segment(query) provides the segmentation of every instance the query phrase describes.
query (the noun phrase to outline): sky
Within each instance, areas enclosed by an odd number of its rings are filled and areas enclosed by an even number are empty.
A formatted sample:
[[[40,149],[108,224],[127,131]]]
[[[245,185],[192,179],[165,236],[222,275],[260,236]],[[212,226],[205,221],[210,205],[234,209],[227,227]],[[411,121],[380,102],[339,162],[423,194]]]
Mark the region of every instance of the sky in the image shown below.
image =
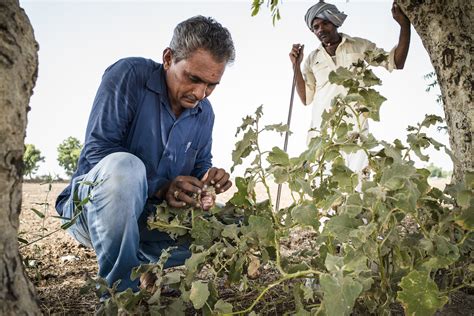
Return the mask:
[[[283,1],[280,7],[282,19],[273,26],[269,10],[264,6],[257,17],[251,17],[251,0],[217,1],[98,1],[20,0],[20,6],[24,8],[33,26],[35,37],[39,44],[39,74],[30,103],[26,141],[40,149],[45,159],[37,173],[64,176],[64,172],[57,162],[57,146],[70,135],[83,141],[90,109],[104,70],[120,58],[138,56],[149,58],[161,63],[162,52],[168,45],[175,25],[189,17],[200,14],[213,17],[230,30],[236,49],[236,62],[227,68],[220,84],[209,98],[216,116],[213,134],[213,164],[228,170],[232,164],[231,155],[236,139],[234,135],[244,116],[254,113],[258,106],[263,105],[263,124],[286,123],[291,94],[292,70],[288,55],[293,43],[305,44],[306,56],[319,46],[319,41],[307,28],[303,18],[306,10],[317,1]],[[370,122],[370,130],[377,138],[391,141],[398,138],[405,142],[407,126],[420,122],[427,113],[444,116],[442,106],[436,103],[436,92],[425,92],[428,82],[423,76],[433,71],[429,57],[413,27],[410,49],[404,70],[389,73],[384,69],[373,69],[383,82],[378,91],[388,99],[381,107],[381,122]],[[388,51],[398,42],[399,26],[391,17],[391,0],[371,1],[331,1],[349,16],[339,31],[350,35],[366,38]],[[311,107],[303,105],[295,94],[288,151],[291,156],[299,155],[306,147],[306,133],[310,125]],[[449,171],[453,165],[446,154],[430,151],[433,163]],[[284,138],[273,134],[262,139],[265,150],[276,146],[283,147]],[[444,143],[448,143],[447,134],[433,130],[431,136]]]

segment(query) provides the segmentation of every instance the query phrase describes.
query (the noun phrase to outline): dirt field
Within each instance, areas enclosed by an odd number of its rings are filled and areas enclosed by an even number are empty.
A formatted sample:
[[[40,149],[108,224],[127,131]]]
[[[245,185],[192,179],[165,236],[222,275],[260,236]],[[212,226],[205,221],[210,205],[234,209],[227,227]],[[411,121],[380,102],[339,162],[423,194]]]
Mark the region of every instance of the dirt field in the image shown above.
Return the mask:
[[[59,229],[61,224],[59,219],[51,216],[58,216],[54,208],[54,203],[57,196],[68,183],[53,183],[50,192],[47,184],[43,185],[36,183],[23,183],[23,201],[20,219],[20,237],[30,242],[51,233],[51,235],[31,245],[20,249],[29,275],[35,284],[42,309],[45,314],[90,314],[94,312],[98,300],[93,292],[85,295],[78,293],[85,283],[86,276],[95,276],[97,272],[97,265],[94,251],[79,244],[63,230]],[[235,186],[227,192],[218,196],[218,201],[225,203],[235,192]],[[282,198],[280,206],[285,206],[291,203],[290,199]],[[43,221],[32,209],[36,209],[46,215]],[[264,197],[264,189],[259,187],[258,195]],[[288,190],[284,188],[282,196],[288,196]],[[276,197],[276,187],[273,193]]]
[[[24,183],[23,188],[23,201],[20,226],[20,237],[32,241],[45,235],[52,234],[34,244],[20,249],[29,275],[35,284],[43,313],[47,315],[54,314],[74,315],[81,314],[93,314],[98,300],[93,293],[82,294],[78,293],[84,285],[87,276],[95,276],[97,272],[97,266],[94,251],[84,247],[75,242],[66,232],[60,229],[54,233],[60,226],[60,220],[51,216],[57,215],[54,209],[54,202],[57,196],[66,185],[65,183],[53,183],[50,192],[47,185],[42,185],[34,183]],[[457,305],[463,305],[462,309],[456,308],[439,315],[468,315],[474,308],[472,300],[466,301],[462,298]],[[281,206],[285,206],[291,203],[288,191],[283,189]],[[224,202],[235,192],[231,190],[219,196],[219,201]],[[45,219],[42,219],[30,209],[34,208],[45,214]],[[276,196],[276,185],[272,189],[273,198]],[[258,195],[263,196],[263,190],[259,187]],[[445,183],[436,183],[435,186],[441,186]]]

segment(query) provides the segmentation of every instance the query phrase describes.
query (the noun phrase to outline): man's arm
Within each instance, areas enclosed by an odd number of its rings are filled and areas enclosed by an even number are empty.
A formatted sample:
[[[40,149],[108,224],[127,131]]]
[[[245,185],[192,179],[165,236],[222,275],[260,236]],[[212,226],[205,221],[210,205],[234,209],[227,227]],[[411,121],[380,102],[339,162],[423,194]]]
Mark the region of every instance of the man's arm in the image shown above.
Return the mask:
[[[93,166],[106,156],[115,152],[129,152],[123,145],[123,140],[126,136],[129,123],[136,109],[137,89],[134,89],[132,84],[138,80],[131,64],[127,60],[123,59],[108,67],[104,74],[99,88],[95,98],[89,118],[86,134],[84,149],[84,156],[88,164]]]
[[[301,70],[301,63],[304,56],[303,52],[304,48],[304,45],[294,44],[290,53],[289,52],[290,59],[294,68],[296,80],[296,90],[303,104],[307,105],[306,100],[306,93],[305,82]]]
[[[410,26],[410,21],[396,3],[393,3],[392,10],[392,15],[394,19],[400,26],[400,32],[399,39],[394,55],[394,59],[397,69],[403,69],[407,56],[409,49],[411,31]]]

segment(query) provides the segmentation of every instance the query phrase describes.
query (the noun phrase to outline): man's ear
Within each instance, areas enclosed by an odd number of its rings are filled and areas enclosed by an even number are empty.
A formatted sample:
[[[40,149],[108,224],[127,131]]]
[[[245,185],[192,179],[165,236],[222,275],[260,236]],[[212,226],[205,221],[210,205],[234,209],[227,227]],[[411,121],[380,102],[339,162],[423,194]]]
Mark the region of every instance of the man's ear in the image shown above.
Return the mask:
[[[170,67],[172,63],[172,52],[171,48],[167,47],[163,52],[163,66],[165,70],[168,70]]]

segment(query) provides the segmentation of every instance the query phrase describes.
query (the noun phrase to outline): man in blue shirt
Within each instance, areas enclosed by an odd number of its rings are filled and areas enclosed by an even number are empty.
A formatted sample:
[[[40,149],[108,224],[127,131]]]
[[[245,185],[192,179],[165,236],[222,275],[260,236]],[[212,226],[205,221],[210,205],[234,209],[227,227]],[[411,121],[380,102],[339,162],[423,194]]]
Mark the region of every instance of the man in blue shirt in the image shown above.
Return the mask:
[[[85,144],[80,156],[77,170],[73,176],[70,185],[57,197],[56,208],[61,217],[73,218],[77,210],[77,203],[89,197],[75,224],[68,229],[69,233],[82,244],[95,249],[99,267],[99,274],[111,285],[120,279],[119,290],[130,288],[138,290],[138,280],[130,280],[131,269],[143,263],[157,261],[163,249],[178,244],[166,234],[147,230],[146,219],[155,204],[163,200],[173,207],[183,207],[191,205],[207,209],[211,207],[215,200],[204,197],[205,202],[193,200],[193,193],[201,193],[206,186],[213,185],[219,194],[230,188],[229,174],[225,170],[213,167],[211,161],[212,133],[214,118],[212,107],[207,98],[219,83],[227,65],[235,60],[234,45],[229,31],[213,19],[197,15],[176,25],[170,46],[163,51],[163,64],[142,58],[128,58],[117,61],[106,70],[94,101],[86,132]],[[190,254],[187,244],[180,244],[167,263],[167,267],[181,265]]]

